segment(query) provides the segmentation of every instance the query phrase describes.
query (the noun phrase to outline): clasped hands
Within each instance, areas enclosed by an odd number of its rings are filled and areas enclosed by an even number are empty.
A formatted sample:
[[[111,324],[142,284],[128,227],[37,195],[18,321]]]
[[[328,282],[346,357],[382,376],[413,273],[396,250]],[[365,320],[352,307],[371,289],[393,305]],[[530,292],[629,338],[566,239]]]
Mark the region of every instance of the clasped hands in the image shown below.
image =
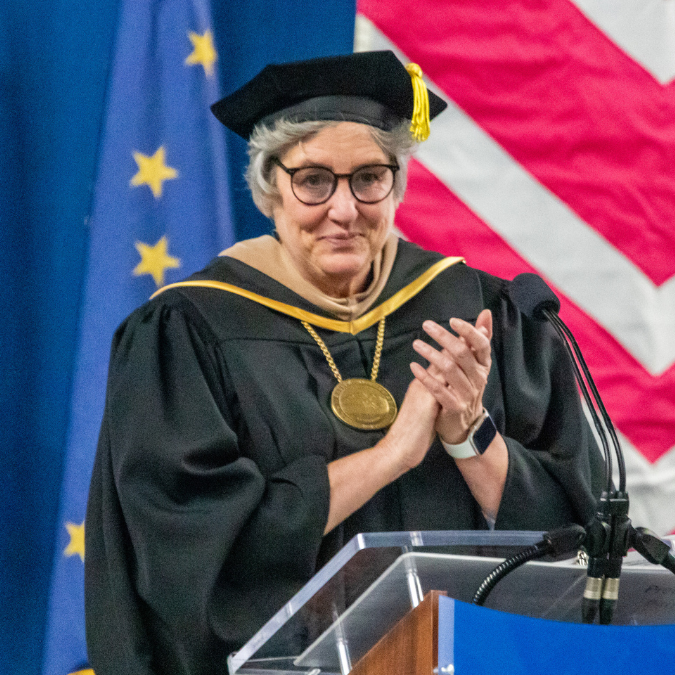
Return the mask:
[[[491,365],[492,315],[487,309],[478,316],[475,327],[459,319],[452,319],[449,324],[457,336],[432,321],[425,321],[422,328],[436,342],[436,347],[419,340],[414,340],[413,349],[430,363],[426,368],[416,363],[410,364],[414,377],[408,388],[396,418],[386,434],[375,446],[329,463],[329,478],[331,486],[331,506],[325,531],[327,532],[358,508],[381,488],[422,462],[437,434],[447,443],[455,444],[464,441],[470,427],[482,412],[482,399]],[[488,452],[481,456],[481,464],[477,466],[473,459],[461,459],[460,471],[484,513],[494,517],[498,510],[508,464],[506,446],[496,453],[495,467],[486,470],[482,463]]]
[[[433,321],[425,321],[422,329],[439,345],[438,349],[421,340],[414,340],[413,349],[430,363],[426,369],[418,363],[412,363],[410,367],[416,379],[434,399],[438,408],[435,425],[436,432],[445,443],[456,444],[464,441],[473,422],[481,415],[483,408],[483,396],[491,366],[492,317],[489,310],[483,310],[479,315],[474,326],[458,318],[451,318],[450,326],[457,334],[456,336]]]
[[[456,444],[464,441],[472,424],[483,411],[483,396],[491,366],[492,314],[487,308],[480,313],[474,326],[458,318],[450,319],[450,326],[457,336],[433,321],[424,321],[423,330],[433,339],[437,346],[433,346],[421,340],[415,340],[412,345],[414,350],[430,364],[426,368],[414,361],[410,366],[415,379],[411,382],[400,410],[398,421],[409,428],[407,436],[417,436],[417,450],[408,445],[408,462],[414,466],[423,458],[436,433],[445,443]]]

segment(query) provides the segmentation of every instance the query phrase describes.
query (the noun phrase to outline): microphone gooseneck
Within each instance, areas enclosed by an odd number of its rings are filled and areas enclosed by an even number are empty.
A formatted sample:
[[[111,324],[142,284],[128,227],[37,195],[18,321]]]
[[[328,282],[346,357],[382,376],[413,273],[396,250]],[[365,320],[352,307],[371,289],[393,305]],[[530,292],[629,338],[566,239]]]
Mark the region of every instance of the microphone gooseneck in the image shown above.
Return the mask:
[[[663,566],[675,573],[675,557],[670,553],[668,545],[647,530],[633,527],[628,517],[629,501],[626,489],[626,473],[623,452],[616,432],[574,336],[559,316],[560,301],[542,278],[535,274],[527,273],[516,277],[511,284],[509,293],[515,305],[524,315],[536,320],[549,322],[561,339],[572,364],[576,380],[592,419],[602,446],[605,459],[606,485],[597,505],[596,513],[585,529],[583,544],[589,556],[587,580],[582,602],[582,622],[593,623],[597,615],[601,624],[610,624],[618,595],[622,561],[631,545],[649,561]],[[612,482],[612,457],[610,442],[617,460],[619,487],[615,489]]]
[[[532,273],[525,273],[515,277],[511,285],[509,293],[515,305],[523,315],[538,321],[550,323],[559,336],[571,362],[576,380],[592,419],[602,446],[605,463],[605,489],[609,492],[612,488],[612,457],[605,429],[596,410],[597,401],[600,397],[591,376],[582,354],[573,336],[559,317],[560,301],[540,276]],[[622,454],[617,440],[614,450]],[[596,403],[591,399],[592,390]],[[585,384],[588,379],[589,385]]]
[[[492,590],[503,577],[527,562],[549,555],[556,557],[578,550],[585,537],[585,529],[575,523],[549,532],[544,534],[541,541],[519,552],[496,567],[485,579],[474,594],[472,603],[482,606]]]

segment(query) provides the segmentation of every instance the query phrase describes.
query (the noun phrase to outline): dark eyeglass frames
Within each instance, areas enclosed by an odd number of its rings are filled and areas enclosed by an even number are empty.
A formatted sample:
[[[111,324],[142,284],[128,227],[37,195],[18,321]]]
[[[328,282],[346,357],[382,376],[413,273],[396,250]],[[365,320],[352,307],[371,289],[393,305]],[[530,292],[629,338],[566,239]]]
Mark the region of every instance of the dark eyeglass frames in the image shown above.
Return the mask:
[[[367,204],[373,204],[384,200],[392,191],[394,184],[395,174],[399,169],[398,165],[376,164],[363,166],[349,174],[336,174],[328,168],[317,166],[290,168],[284,166],[278,158],[273,158],[273,162],[291,177],[291,187],[294,195],[301,202],[307,205],[319,205],[328,201],[335,191],[340,178],[347,178],[351,192],[357,201]]]

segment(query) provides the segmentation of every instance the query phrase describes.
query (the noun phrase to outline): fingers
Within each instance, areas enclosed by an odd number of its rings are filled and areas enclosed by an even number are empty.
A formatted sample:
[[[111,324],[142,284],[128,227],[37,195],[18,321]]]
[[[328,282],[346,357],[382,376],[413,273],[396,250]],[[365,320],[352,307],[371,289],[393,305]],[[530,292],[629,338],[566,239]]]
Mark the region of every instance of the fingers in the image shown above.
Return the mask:
[[[475,327],[469,323],[460,319],[451,318],[450,325],[457,334],[456,336],[432,321],[425,321],[423,325],[425,332],[437,342],[441,349],[436,349],[422,340],[415,340],[412,348],[429,362],[429,373],[438,379],[463,389],[469,387],[484,386],[484,380],[491,364],[491,356],[492,318],[489,310],[485,310],[479,315]]]
[[[487,365],[490,357],[491,349],[490,343],[492,336],[492,317],[489,310],[483,310],[477,318],[475,327],[463,320],[456,318],[450,319],[450,326],[458,335],[475,355],[479,363]],[[444,349],[449,349],[453,346],[457,348],[458,339],[433,321],[426,321],[423,325],[424,330]]]
[[[460,346],[455,354],[448,350],[439,351],[421,340],[417,340],[412,344],[415,351],[429,362],[430,366],[426,369],[419,366],[426,374],[428,379],[416,375],[435,396],[439,391],[449,386],[454,393],[461,398],[472,398],[476,389],[482,386],[482,378],[481,367],[470,350],[464,346]],[[450,402],[440,402],[445,406]],[[434,387],[434,381],[438,386]]]
[[[447,386],[445,380],[441,377],[436,377],[429,372],[430,369],[426,369],[415,361],[410,364],[411,370],[417,381],[419,381],[439,405],[445,409],[459,409],[463,407],[463,401],[468,398],[472,398],[459,389],[469,389],[469,387],[451,387]]]
[[[490,341],[492,337],[492,315],[490,310],[484,309],[477,318],[475,326],[476,329],[483,332]]]
[[[459,442],[466,436],[466,432],[482,409],[482,400],[491,365],[492,316],[486,309],[478,317],[475,326],[460,319],[451,319],[450,324],[456,335],[432,321],[425,321],[422,328],[437,344],[440,349],[419,340],[413,341],[413,349],[429,362],[428,368],[414,362],[410,366],[414,376],[435,399],[441,407],[436,422],[436,430],[446,442]]]

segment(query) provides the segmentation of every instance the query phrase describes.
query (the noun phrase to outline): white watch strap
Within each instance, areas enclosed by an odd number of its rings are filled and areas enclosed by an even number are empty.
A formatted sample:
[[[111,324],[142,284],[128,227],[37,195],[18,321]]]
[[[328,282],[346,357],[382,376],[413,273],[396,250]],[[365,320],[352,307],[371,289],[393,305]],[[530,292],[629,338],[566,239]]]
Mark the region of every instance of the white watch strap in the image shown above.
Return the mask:
[[[448,454],[455,459],[461,459],[475,457],[476,453],[473,446],[470,441],[470,436],[467,436],[466,440],[459,444],[452,444],[446,443],[443,439],[439,437],[441,443]]]
[[[482,423],[489,414],[484,408],[482,413],[469,429],[467,437],[462,443],[456,444],[452,444],[446,443],[439,435],[439,439],[447,453],[452,457],[456,459],[461,459],[474,457],[478,455],[472,440],[473,435],[475,431]]]

